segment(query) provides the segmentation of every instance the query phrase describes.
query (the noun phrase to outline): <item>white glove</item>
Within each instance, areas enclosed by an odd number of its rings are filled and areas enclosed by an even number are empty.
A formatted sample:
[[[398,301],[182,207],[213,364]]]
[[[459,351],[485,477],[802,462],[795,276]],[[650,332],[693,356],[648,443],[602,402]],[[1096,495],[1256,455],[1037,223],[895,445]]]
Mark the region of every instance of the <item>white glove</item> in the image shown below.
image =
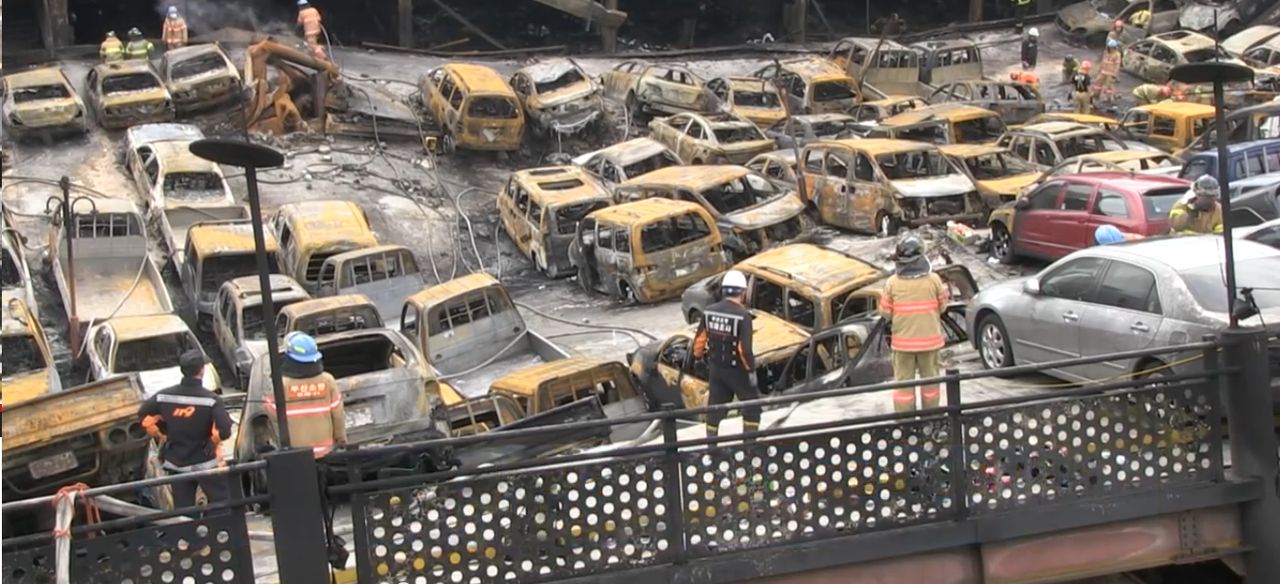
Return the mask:
[[[1180,204],[1188,205],[1194,201],[1197,196],[1194,189],[1188,189],[1181,199],[1179,201]]]

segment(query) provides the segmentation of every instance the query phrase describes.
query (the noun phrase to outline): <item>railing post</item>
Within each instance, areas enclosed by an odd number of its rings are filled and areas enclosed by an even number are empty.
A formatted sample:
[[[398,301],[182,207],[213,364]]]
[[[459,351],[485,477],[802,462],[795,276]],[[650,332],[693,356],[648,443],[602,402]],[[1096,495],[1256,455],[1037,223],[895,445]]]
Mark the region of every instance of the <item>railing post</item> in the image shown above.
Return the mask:
[[[1247,584],[1280,583],[1280,495],[1277,490],[1280,479],[1280,463],[1277,459],[1277,443],[1275,435],[1266,331],[1229,329],[1222,333],[1224,344],[1232,350],[1222,352],[1226,365],[1239,370],[1223,377],[1228,417],[1233,474],[1241,478],[1260,479],[1263,492],[1261,498],[1240,504],[1240,513],[1244,543],[1252,549],[1244,555]]]
[[[328,555],[316,462],[310,447],[270,452],[263,457],[267,463],[267,481],[270,486],[270,499],[276,558],[281,584],[315,584],[329,581],[327,562]]]
[[[684,513],[681,472],[678,447],[677,424],[674,414],[675,408],[670,404],[664,404],[663,411],[667,416],[662,421],[664,443],[667,447],[664,454],[664,483],[666,514],[666,521],[670,535],[669,544],[674,554],[673,563],[682,564],[686,561],[687,551],[687,540],[684,527]]]
[[[1226,439],[1222,421],[1227,417],[1225,389],[1226,385],[1223,381],[1224,374],[1217,374],[1204,380],[1206,398],[1209,400],[1213,414],[1209,417],[1211,443],[1213,450],[1210,454],[1214,480],[1220,481],[1225,478],[1225,472],[1222,447]],[[1215,335],[1203,335],[1201,341],[1215,344],[1202,350],[1203,367],[1205,371],[1212,371],[1220,369],[1222,365],[1219,358],[1220,346],[1220,339]]]
[[[948,477],[955,518],[959,520],[968,517],[966,486],[966,469],[964,461],[965,450],[961,410],[962,400],[958,369],[946,369],[946,403],[947,419],[949,424],[950,446],[947,464],[948,468]]]

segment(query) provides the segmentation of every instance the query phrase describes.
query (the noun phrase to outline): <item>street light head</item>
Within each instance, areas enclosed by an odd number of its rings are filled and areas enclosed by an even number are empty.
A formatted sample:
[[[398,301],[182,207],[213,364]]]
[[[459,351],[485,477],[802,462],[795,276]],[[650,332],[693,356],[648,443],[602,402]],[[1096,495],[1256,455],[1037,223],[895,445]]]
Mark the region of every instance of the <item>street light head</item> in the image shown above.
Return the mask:
[[[191,143],[189,147],[192,154],[215,163],[246,168],[265,168],[282,166],[284,162],[284,155],[277,150],[264,146],[250,143],[245,141],[216,139],[203,139]]]
[[[1252,81],[1254,74],[1252,69],[1241,64],[1221,61],[1206,61],[1208,62],[1191,63],[1175,66],[1170,72],[1170,79],[1188,84],[1220,82],[1227,83],[1246,81]]]

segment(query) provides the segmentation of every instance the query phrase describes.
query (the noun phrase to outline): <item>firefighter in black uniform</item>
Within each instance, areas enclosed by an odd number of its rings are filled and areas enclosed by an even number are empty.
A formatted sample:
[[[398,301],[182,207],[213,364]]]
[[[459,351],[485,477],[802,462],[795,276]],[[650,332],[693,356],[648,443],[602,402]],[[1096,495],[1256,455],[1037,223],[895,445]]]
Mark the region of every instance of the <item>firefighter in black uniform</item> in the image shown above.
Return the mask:
[[[204,354],[198,350],[190,350],[179,357],[179,365],[183,377],[180,383],[159,392],[144,402],[140,410],[143,423],[149,434],[163,440],[160,455],[164,470],[170,475],[174,475],[217,468],[221,462],[218,450],[220,442],[230,438],[232,421],[220,396],[204,388],[202,378],[206,362]],[[189,481],[180,481],[171,484],[175,509],[194,506],[197,486],[203,491],[209,503],[225,500],[228,496],[226,476],[216,475]]]
[[[693,349],[695,358],[707,358],[710,372],[708,406],[730,403],[735,397],[742,402],[760,398],[755,373],[755,359],[752,346],[753,317],[744,305],[746,278],[741,272],[734,270],[726,273],[721,283],[722,300],[711,305],[706,309],[696,335]],[[759,406],[743,408],[744,432],[753,432],[759,429],[761,410]],[[708,413],[706,417],[707,435],[712,438],[718,435],[719,424],[725,415],[724,411]]]

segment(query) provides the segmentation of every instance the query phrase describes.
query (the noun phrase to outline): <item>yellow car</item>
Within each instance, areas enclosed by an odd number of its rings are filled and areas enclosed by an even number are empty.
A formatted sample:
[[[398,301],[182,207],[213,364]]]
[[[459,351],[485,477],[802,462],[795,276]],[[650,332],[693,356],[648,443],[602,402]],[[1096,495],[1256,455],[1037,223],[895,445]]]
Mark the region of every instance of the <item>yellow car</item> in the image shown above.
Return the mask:
[[[1007,148],[991,145],[965,144],[939,146],[939,150],[972,179],[988,208],[996,208],[1004,202],[1015,199],[1027,186],[1035,182],[1042,175],[1041,171],[1027,162],[1013,155]]]
[[[1138,106],[1127,111],[1121,121],[1121,137],[1143,142],[1170,152],[1184,148],[1200,135],[1213,126],[1215,109],[1212,105],[1191,102],[1164,101],[1156,103]]]
[[[510,80],[510,85],[522,101],[528,119],[538,130],[569,134],[576,133],[603,116],[602,88],[585,73],[573,59],[561,58],[535,63],[518,70]]]
[[[145,60],[127,60],[122,62],[98,64],[87,74],[86,83],[90,103],[96,113],[99,124],[108,129],[116,129],[144,123],[172,121],[176,115],[171,95],[149,62]]]
[[[456,148],[485,151],[511,151],[519,149],[524,129],[524,114],[518,96],[503,78],[492,69],[483,65],[452,63],[432,70],[419,82],[423,101],[444,132],[443,149],[448,152]]]
[[[10,298],[0,310],[0,338],[3,338],[4,364],[0,374],[7,405],[11,405],[62,390],[47,339],[39,319],[33,315],[19,298]]]
[[[780,93],[772,83],[754,77],[722,77],[714,79],[707,84],[707,89],[730,111],[744,117],[762,128],[767,128],[778,122],[787,118],[787,112]]]
[[[998,113],[983,108],[957,103],[946,103],[913,109],[884,119],[866,131],[865,137],[911,140],[940,144],[989,143],[1000,137],[1006,130],[1006,126]]]
[[[583,168],[575,166],[531,168],[514,173],[497,198],[498,213],[503,228],[523,255],[530,259],[537,269],[550,279],[572,274],[569,249],[577,230],[578,223],[590,213],[612,204],[610,192]]]
[[[750,120],[733,113],[703,114],[686,113],[664,118],[653,119],[649,124],[652,137],[674,151],[681,160],[690,165],[715,164],[744,164],[756,155],[776,149],[776,143],[769,138]]]
[[[86,132],[87,126],[84,105],[60,67],[48,67],[7,75],[0,82],[0,94],[3,98],[3,126],[6,132],[16,135],[39,133]]]

